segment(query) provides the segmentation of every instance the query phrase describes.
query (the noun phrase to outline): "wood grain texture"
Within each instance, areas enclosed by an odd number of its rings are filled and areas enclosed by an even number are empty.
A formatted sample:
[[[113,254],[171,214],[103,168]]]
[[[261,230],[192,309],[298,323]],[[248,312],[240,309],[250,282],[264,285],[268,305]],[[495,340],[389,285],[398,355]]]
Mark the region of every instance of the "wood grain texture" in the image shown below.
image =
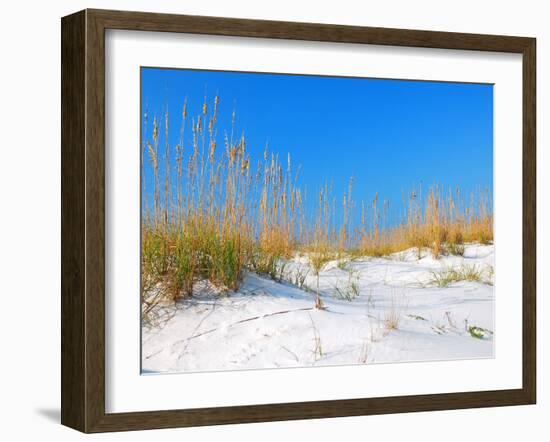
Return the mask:
[[[105,69],[104,28],[101,21],[96,19],[90,12],[86,10],[86,43],[85,48],[87,68],[86,73],[86,102],[87,106],[86,121],[86,186],[85,193],[87,209],[86,214],[86,341],[87,350],[86,371],[85,378],[87,395],[86,412],[86,432],[92,431],[105,415],[105,260],[105,83]]]
[[[85,37],[85,12],[80,12],[62,19],[62,55],[61,83],[62,120],[61,136],[62,144],[61,167],[61,232],[62,236],[61,253],[61,318],[62,322],[61,335],[61,374],[62,378],[61,419],[63,424],[79,429],[84,428],[86,398],[84,377],[85,369],[85,289],[84,285],[85,277],[85,210],[84,189],[85,167],[84,155],[85,143],[85,58],[83,48]]]
[[[522,271],[523,277],[523,388],[533,404],[536,402],[536,250],[537,246],[536,241],[536,43],[535,39],[531,39],[523,51],[523,169],[523,267]]]
[[[521,53],[530,39],[523,37],[474,34],[368,27],[260,20],[150,13],[121,11],[87,10],[93,17],[103,23],[105,29],[118,29],[234,36],[348,43],[451,49],[510,52]]]
[[[535,137],[536,130],[535,71],[535,40],[531,38],[344,26],[114,11],[87,10],[64,18],[62,24],[62,423],[85,432],[112,431],[347,416],[527,404],[534,404],[536,396],[536,175]],[[119,29],[284,39],[521,53],[523,60],[523,388],[514,390],[490,391],[343,400],[110,414],[105,413],[105,122],[105,29]]]

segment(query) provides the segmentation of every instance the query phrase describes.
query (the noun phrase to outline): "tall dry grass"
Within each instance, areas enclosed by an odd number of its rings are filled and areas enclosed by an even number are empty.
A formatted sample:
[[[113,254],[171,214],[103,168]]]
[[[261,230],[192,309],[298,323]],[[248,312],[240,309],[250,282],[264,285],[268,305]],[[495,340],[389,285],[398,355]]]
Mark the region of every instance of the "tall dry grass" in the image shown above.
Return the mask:
[[[144,115],[142,166],[148,172],[142,174],[142,297],[153,290],[170,299],[192,296],[197,282],[206,280],[222,290],[238,289],[245,268],[274,278],[281,273],[281,263],[298,251],[308,254],[311,268],[318,279],[323,266],[329,261],[343,255],[383,256],[414,247],[420,257],[429,250],[435,257],[449,253],[460,254],[467,242],[489,243],[493,239],[491,198],[487,190],[470,195],[467,204],[458,189],[445,192],[435,185],[426,190],[413,189],[404,202],[405,214],[401,223],[391,223],[389,219],[389,201],[380,201],[378,194],[369,202],[355,202],[353,198],[354,183],[351,177],[345,194],[337,198],[328,182],[321,185],[309,205],[307,190],[300,186],[299,169],[294,169],[290,153],[283,157],[265,146],[259,159],[253,165],[245,135],[237,133],[235,111],[228,128],[220,132],[218,119],[220,100],[216,95],[211,102],[204,101],[200,109],[192,117],[185,100],[180,115],[173,117],[167,112],[150,120],[149,114]],[[177,131],[178,143],[170,143],[173,128]],[[317,289],[316,305],[322,306]]]
[[[415,249],[420,259],[427,250],[436,258],[442,255],[451,254],[460,255],[464,253],[464,243],[474,243],[489,244],[493,239],[492,199],[488,189],[480,189],[470,194],[468,204],[464,201],[459,188],[445,192],[439,186],[431,186],[423,196],[422,189],[414,189],[409,192],[406,204],[406,215],[400,224],[388,227],[385,219],[389,202],[384,201],[384,210],[381,216],[377,206],[377,196],[371,204],[371,221],[369,229],[364,228],[365,215],[362,216],[362,228],[359,246],[356,253],[373,256],[384,256],[411,248]]]

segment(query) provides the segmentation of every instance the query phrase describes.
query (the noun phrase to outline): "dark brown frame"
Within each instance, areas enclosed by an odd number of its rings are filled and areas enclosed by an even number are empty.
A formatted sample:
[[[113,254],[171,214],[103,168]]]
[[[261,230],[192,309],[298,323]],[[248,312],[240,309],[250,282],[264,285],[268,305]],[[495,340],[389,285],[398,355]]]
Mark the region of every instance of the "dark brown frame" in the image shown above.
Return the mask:
[[[62,256],[62,335],[62,394],[61,421],[64,425],[86,432],[96,432],[317,418],[528,404],[536,402],[536,75],[536,42],[534,38],[316,24],[100,10],[84,10],[62,19]],[[523,359],[523,386],[519,389],[291,403],[105,414],[105,306],[104,302],[105,200],[105,81],[105,29],[121,29],[317,41],[518,53],[523,57]]]

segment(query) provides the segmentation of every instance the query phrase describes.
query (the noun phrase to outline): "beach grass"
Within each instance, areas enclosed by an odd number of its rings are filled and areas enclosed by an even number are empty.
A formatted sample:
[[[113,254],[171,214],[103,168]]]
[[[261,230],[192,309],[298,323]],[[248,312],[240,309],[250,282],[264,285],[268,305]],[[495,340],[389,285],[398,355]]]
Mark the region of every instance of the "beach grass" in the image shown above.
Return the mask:
[[[291,154],[282,155],[264,146],[261,158],[253,165],[244,133],[238,136],[235,127],[236,113],[222,132],[218,121],[219,97],[215,96],[211,103],[205,100],[199,112],[193,116],[189,115],[186,101],[182,106],[182,113],[175,117],[174,130],[178,131],[179,143],[173,146],[168,142],[173,118],[166,112],[161,116],[144,115],[144,131],[142,139],[142,168],[147,168],[152,178],[148,180],[142,179],[142,286],[144,291],[161,286],[166,298],[170,300],[193,296],[197,281],[207,280],[221,290],[238,290],[245,269],[280,280],[284,270],[280,264],[299,252],[308,256],[311,273],[316,276],[318,285],[319,273],[328,262],[342,256],[352,258],[360,256],[380,257],[411,249],[421,258],[429,253],[435,258],[449,254],[464,255],[464,244],[475,242],[488,245],[493,239],[492,203],[489,191],[481,189],[465,197],[459,189],[443,189],[437,185],[409,190],[403,202],[405,216],[399,222],[390,222],[388,213],[389,201],[381,201],[377,193],[370,201],[353,201],[354,183],[351,176],[345,194],[337,197],[328,183],[320,182],[318,190],[309,194],[300,184],[299,168],[293,167]],[[318,287],[316,306],[321,307]]]

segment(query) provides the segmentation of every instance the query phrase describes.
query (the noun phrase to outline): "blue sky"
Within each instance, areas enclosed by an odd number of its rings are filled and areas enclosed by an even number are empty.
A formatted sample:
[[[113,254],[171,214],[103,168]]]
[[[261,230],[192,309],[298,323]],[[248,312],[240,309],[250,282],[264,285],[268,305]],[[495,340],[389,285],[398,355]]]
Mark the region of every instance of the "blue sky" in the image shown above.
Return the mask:
[[[401,209],[403,192],[407,193],[413,186],[438,184],[446,188],[460,186],[464,194],[480,186],[492,191],[493,167],[493,85],[293,75],[141,68],[141,95],[143,111],[161,118],[167,108],[171,116],[180,116],[183,103],[187,97],[189,116],[198,115],[206,93],[210,104],[215,94],[220,96],[219,131],[230,130],[231,114],[236,109],[236,129],[239,134],[244,131],[247,141],[247,148],[253,158],[260,158],[266,142],[285,159],[288,151],[292,154],[293,164],[301,164],[301,183],[314,190],[325,181],[333,183],[335,194],[341,196],[347,187],[350,176],[354,176],[354,200],[370,201],[378,191],[381,199],[388,199],[394,216]],[[173,147],[179,140],[179,121],[173,119],[170,140]],[[145,179],[150,180],[146,165]]]

